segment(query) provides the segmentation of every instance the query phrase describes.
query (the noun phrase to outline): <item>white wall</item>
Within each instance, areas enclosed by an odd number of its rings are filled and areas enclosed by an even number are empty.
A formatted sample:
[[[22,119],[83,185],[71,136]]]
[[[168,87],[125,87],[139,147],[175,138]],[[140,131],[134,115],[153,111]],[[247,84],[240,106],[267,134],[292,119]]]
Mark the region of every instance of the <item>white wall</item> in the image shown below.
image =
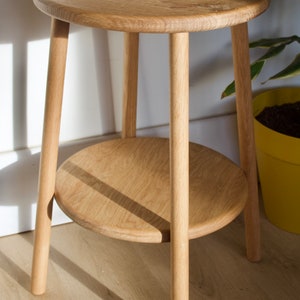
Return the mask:
[[[32,229],[34,225],[39,149],[41,138],[45,87],[48,55],[50,19],[35,8],[31,0],[0,0],[0,236]],[[122,34],[117,32],[109,32],[72,25],[67,66],[61,137],[61,142],[79,140],[79,142],[69,144],[61,149],[61,160],[98,137],[120,131],[121,126],[122,44]],[[190,34],[190,108],[191,128],[191,140],[203,143],[221,152],[238,163],[234,100],[230,99],[220,101],[221,90],[232,80],[232,68],[230,34],[228,28],[216,31]],[[168,35],[148,35],[142,34],[140,46],[140,64],[138,118],[139,134],[167,136],[168,132],[168,52]],[[263,37],[298,34],[300,3],[296,0],[273,0],[270,11],[249,23],[250,39]],[[54,224],[68,221],[56,208],[54,215]],[[296,48],[294,48],[281,58],[283,64],[291,58]],[[259,83],[254,83],[255,88],[259,87]]]

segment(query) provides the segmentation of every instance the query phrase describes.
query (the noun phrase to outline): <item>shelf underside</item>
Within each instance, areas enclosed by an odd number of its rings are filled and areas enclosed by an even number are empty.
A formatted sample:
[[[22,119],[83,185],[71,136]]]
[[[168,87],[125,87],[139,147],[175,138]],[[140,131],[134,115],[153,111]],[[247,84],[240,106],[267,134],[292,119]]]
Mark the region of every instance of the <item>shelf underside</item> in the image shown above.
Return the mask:
[[[131,241],[156,243],[170,241],[170,208],[171,204],[170,193],[169,164],[169,140],[158,138],[132,138],[130,139],[118,139],[104,142],[87,148],[77,153],[64,162],[57,172],[55,195],[56,200],[61,208],[71,219],[85,227],[110,237]],[[218,230],[233,220],[243,209],[247,196],[247,182],[243,171],[233,163],[222,155],[212,150],[197,144],[190,143],[190,188],[189,239],[196,238]]]

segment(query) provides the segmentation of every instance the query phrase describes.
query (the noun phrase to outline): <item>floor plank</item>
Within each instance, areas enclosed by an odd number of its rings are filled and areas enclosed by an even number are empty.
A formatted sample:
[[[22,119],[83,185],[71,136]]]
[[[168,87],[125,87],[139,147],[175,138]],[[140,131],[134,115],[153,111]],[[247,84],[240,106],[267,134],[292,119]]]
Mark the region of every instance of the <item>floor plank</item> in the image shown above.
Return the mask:
[[[39,297],[32,296],[29,291],[33,233],[31,232],[0,238],[0,298],[5,300],[50,299],[56,300],[65,299],[79,300],[84,299],[101,299],[105,300],[116,299],[144,300],[148,299],[163,300],[169,298],[169,244],[143,244],[120,241],[101,236],[86,230],[73,223],[52,228],[48,285],[46,294]],[[259,263],[251,263],[246,260],[244,253],[244,235],[242,217],[238,218],[228,226],[213,234],[190,242],[190,299],[261,300],[292,300],[300,299],[300,235],[285,232],[273,226],[262,215],[263,260]]]

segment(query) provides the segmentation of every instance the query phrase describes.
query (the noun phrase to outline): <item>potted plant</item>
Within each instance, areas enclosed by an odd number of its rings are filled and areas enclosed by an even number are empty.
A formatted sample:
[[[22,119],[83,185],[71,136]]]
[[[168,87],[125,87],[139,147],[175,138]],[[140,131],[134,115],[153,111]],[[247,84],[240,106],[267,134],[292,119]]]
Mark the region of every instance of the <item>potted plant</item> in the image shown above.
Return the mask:
[[[285,87],[281,88],[271,89],[258,94],[254,97],[253,106],[255,138],[256,146],[258,169],[264,205],[267,217],[273,224],[285,230],[296,233],[300,233],[300,87]],[[250,43],[250,48],[261,47],[267,49],[266,53],[251,64],[251,78],[253,79],[259,75],[265,65],[266,61],[276,56],[284,50],[286,46],[295,42],[300,44],[300,37],[296,36],[270,39],[263,39]],[[300,75],[300,52],[291,63],[281,71],[271,77],[266,81],[292,77]],[[233,81],[222,93],[222,98],[229,96],[235,92],[235,85]]]

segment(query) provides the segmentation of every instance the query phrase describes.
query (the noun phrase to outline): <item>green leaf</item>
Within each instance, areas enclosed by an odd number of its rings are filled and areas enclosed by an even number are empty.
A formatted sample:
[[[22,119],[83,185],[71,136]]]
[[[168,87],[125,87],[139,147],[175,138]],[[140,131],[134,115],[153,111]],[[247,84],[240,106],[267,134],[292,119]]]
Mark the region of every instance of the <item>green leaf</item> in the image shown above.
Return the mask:
[[[222,93],[221,95],[221,99],[222,99],[235,93],[235,81],[232,81],[225,89]]]
[[[293,77],[300,75],[300,53],[299,53],[292,62],[292,63],[288,65],[288,66],[278,73],[273,76],[268,79],[270,80],[277,79],[281,79]]]
[[[258,59],[255,61],[259,61],[266,60],[278,55],[279,54],[285,49],[286,45],[284,43],[283,45],[275,46],[277,47],[272,47],[262,56]]]
[[[252,64],[251,65],[251,80],[257,77],[260,73],[265,63],[265,60],[260,60],[258,61],[257,61]]]
[[[251,63],[250,69],[251,67],[251,80],[258,76],[258,75],[261,71],[264,65],[265,61],[264,60],[262,61],[257,61],[252,64]],[[225,89],[222,93],[221,95],[221,99],[222,99],[235,93],[235,81],[232,81]]]
[[[291,36],[279,38],[263,39],[253,42],[249,44],[250,48],[258,47],[263,48],[269,48],[267,52],[253,63],[251,65],[251,80],[258,76],[261,72],[264,65],[267,60],[279,54],[284,50],[286,46],[294,42],[300,43],[300,37],[296,35]],[[300,75],[300,52],[296,57],[293,62],[284,69],[267,80],[280,79],[292,77]],[[235,93],[235,82],[233,81],[228,85],[222,93],[221,98],[229,96]]]
[[[251,42],[249,45],[250,48],[260,47],[261,48],[266,48],[275,47],[283,45],[287,45],[295,41],[300,42],[300,38],[298,36],[294,35],[294,36],[280,38],[262,39],[259,40],[254,42]]]

